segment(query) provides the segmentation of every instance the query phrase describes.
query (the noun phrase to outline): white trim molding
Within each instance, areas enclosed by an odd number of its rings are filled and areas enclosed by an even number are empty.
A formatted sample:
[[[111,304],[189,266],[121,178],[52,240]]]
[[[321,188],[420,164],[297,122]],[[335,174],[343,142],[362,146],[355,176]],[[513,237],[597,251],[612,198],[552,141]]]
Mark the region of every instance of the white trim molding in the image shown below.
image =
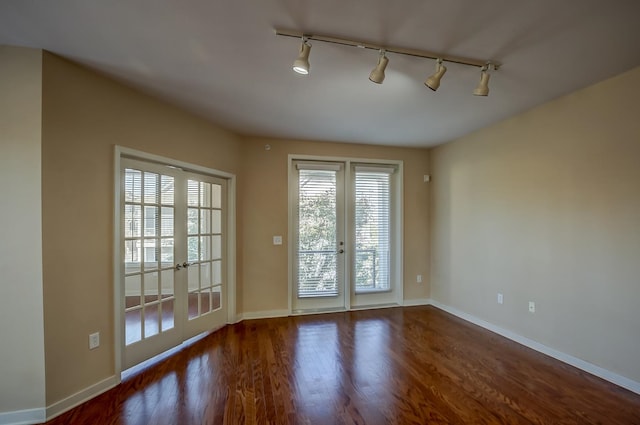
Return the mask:
[[[44,422],[46,413],[44,408],[37,408],[35,409],[31,409],[15,411],[5,412],[0,412],[0,425],[19,425],[38,424]]]
[[[275,318],[291,316],[288,309],[281,309],[279,310],[260,311],[244,313],[238,315],[238,321],[235,323],[246,320]]]
[[[610,382],[635,393],[640,395],[640,383],[578,358],[557,350],[535,341],[466,313],[432,299],[429,303],[435,307],[488,330],[534,350],[593,375]]]
[[[417,306],[432,305],[432,300],[428,298],[420,298],[416,299],[407,299],[403,300],[402,306],[407,307],[413,306]]]
[[[116,375],[113,375],[59,401],[51,405],[46,408],[46,417],[47,421],[52,419],[93,398],[115,387],[120,381]]]

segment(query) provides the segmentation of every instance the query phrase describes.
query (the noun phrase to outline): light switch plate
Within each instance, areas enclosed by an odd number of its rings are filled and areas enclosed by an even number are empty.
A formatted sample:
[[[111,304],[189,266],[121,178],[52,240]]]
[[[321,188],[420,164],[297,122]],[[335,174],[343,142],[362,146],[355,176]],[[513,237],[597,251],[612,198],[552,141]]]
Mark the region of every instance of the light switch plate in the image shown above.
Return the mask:
[[[89,349],[92,350],[98,348],[100,344],[100,336],[99,332],[97,332],[89,335]]]
[[[282,236],[273,236],[273,245],[282,245]]]

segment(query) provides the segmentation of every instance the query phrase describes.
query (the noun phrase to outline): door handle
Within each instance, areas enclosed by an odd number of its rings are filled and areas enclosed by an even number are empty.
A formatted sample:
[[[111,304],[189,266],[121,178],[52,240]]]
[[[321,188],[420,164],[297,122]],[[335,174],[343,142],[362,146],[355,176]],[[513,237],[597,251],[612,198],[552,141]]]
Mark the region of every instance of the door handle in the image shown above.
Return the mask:
[[[344,249],[340,249],[336,252],[339,254],[340,254],[344,253]]]
[[[187,268],[196,263],[190,263],[185,261],[181,265],[180,263],[176,264],[175,269],[176,270],[180,270],[183,268]]]

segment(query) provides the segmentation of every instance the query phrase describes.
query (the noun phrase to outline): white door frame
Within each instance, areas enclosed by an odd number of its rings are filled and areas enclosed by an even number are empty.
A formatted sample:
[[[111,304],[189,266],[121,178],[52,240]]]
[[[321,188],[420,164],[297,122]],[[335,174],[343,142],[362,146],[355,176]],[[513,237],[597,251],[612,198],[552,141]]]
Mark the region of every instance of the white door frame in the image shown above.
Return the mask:
[[[125,338],[121,314],[122,310],[123,254],[121,247],[121,207],[120,203],[121,193],[121,158],[124,156],[144,161],[178,167],[184,170],[222,178],[227,180],[227,220],[228,234],[226,246],[227,250],[227,324],[237,322],[236,309],[236,176],[230,173],[153,154],[121,146],[115,144],[114,155],[114,231],[113,235],[114,247],[113,265],[114,299],[114,348],[115,370],[117,382],[121,381]]]
[[[397,167],[398,190],[394,213],[398,219],[393,243],[396,248],[394,255],[396,267],[391,277],[395,283],[396,300],[394,305],[403,305],[403,269],[404,265],[403,256],[403,239],[404,231],[403,210],[403,160],[392,160],[328,156],[293,154],[288,154],[288,262],[294,257],[294,249],[295,243],[294,238],[297,233],[295,227],[295,207],[297,203],[291,186],[297,184],[297,177],[293,169],[293,161],[313,161],[340,162],[345,164],[345,183],[348,187],[352,184],[350,174],[346,170],[350,170],[352,163],[367,164],[392,165]],[[351,298],[351,267],[350,248],[345,253],[345,309],[349,310],[384,307],[384,305],[358,306],[353,306]],[[293,302],[292,297],[295,280],[292,264],[288,264],[288,309],[289,315],[293,314]],[[349,202],[347,201],[344,220],[345,224],[345,239],[349,240],[351,230],[351,223],[347,217],[350,213]],[[309,314],[318,313],[309,310]]]

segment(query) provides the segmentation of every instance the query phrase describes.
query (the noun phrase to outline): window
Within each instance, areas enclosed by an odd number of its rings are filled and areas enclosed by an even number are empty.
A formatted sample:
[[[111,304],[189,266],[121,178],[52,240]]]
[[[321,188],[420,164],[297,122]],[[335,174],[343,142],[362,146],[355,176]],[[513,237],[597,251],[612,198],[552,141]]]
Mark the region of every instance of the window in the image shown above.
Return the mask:
[[[390,269],[391,257],[390,252],[391,242],[390,238],[391,220],[391,175],[394,169],[386,167],[355,166],[355,260],[354,269],[355,292],[359,293],[371,291],[390,291]]]

